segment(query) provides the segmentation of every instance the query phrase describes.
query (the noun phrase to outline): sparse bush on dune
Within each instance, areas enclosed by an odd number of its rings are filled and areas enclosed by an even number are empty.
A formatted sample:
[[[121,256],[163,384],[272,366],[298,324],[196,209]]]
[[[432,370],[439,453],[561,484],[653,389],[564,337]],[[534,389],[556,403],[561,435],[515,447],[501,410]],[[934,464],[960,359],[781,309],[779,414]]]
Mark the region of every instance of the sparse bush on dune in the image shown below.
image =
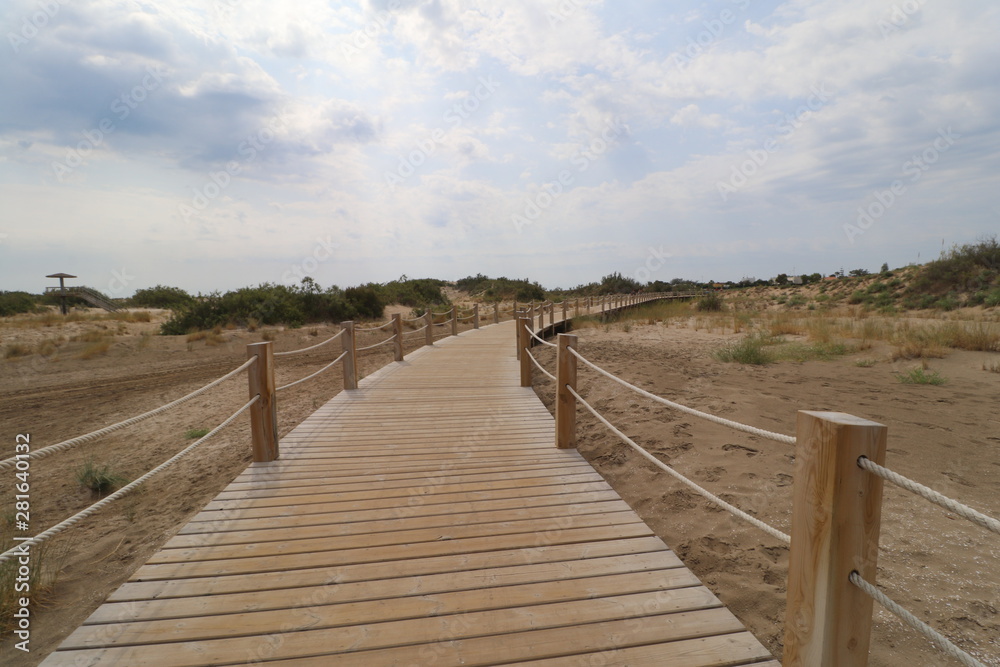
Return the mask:
[[[39,298],[26,292],[18,291],[0,291],[0,316],[5,317],[23,313],[29,313],[36,312],[39,308]]]
[[[178,309],[194,303],[195,298],[181,288],[157,285],[151,288],[137,290],[128,301],[130,307],[142,307],[164,309]]]

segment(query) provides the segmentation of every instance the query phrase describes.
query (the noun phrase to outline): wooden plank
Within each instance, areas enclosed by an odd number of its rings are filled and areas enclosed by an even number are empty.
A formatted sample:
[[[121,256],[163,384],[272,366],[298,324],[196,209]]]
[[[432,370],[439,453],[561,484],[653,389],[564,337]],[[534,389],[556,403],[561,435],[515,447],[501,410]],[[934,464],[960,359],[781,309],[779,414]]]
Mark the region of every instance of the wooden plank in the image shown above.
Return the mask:
[[[659,585],[665,589],[700,585],[698,579],[669,551],[655,551],[585,559],[517,565],[353,582],[337,580],[335,588],[327,593],[329,603],[335,603],[421,595],[550,581],[582,581],[594,577],[651,572],[657,572]],[[269,590],[264,595],[259,591],[200,595],[152,600],[140,605],[123,602],[110,602],[100,606],[84,623],[93,624],[213,615],[238,611],[256,611],[310,606],[318,590],[327,588],[329,583],[318,585]]]
[[[495,635],[539,629],[577,626],[611,620],[642,619],[652,625],[657,621],[658,639],[687,639],[742,631],[742,626],[705,588],[684,590],[693,591],[692,596],[673,601],[680,609],[696,609],[648,617],[643,605],[658,603],[660,593],[652,593],[468,613],[457,616],[426,617],[400,621],[343,627],[335,631],[324,629],[279,633],[281,641],[268,645],[271,660],[335,654],[401,646],[411,647],[429,641],[443,642],[488,635],[493,640],[480,648],[477,656],[462,660],[461,664],[490,664],[499,655],[511,657],[507,642]],[[52,665],[94,664],[98,661],[122,665],[141,665],[148,656],[155,655],[157,667],[192,667],[232,663],[234,656],[246,658],[248,646],[256,648],[268,638],[251,639],[240,637],[178,642],[149,646],[118,646],[107,648],[60,651],[53,655]],[[561,648],[538,646],[525,648],[566,652],[568,647],[563,641]]]
[[[594,542],[575,542],[472,553],[454,553],[403,560],[388,558],[382,561],[344,565],[326,566],[234,576],[210,575],[200,577],[157,580],[145,577],[141,569],[108,598],[112,601],[158,600],[179,597],[220,595],[251,591],[257,592],[307,586],[322,586],[334,582],[342,584],[403,577],[413,577],[540,564],[560,563],[639,554],[657,554],[664,559],[664,567],[680,566],[680,562],[655,535],[634,538]]]
[[[519,367],[510,349],[513,321],[442,339],[369,376],[354,390],[341,392],[281,440],[281,460],[251,465],[155,554],[44,662],[48,665],[103,664],[176,666],[268,662],[278,665],[496,664],[497,659],[528,664],[666,664],[693,667],[735,667],[770,660],[767,652],[652,532],[575,450],[555,449],[553,419],[530,388],[516,387]]]
[[[681,588],[664,586],[665,580],[661,573],[654,572],[596,577],[584,580],[557,580],[490,588],[391,598],[384,595],[375,600],[330,603],[334,593],[327,588],[313,590],[308,606],[259,611],[242,611],[235,608],[225,610],[222,614],[120,623],[111,633],[106,625],[83,625],[62,643],[62,649],[93,648],[122,644],[141,644],[218,639],[265,634],[279,626],[290,632],[399,621],[445,615],[520,608],[544,602],[550,604],[617,597],[654,594],[659,610],[684,611],[718,606],[718,601],[700,582]]]

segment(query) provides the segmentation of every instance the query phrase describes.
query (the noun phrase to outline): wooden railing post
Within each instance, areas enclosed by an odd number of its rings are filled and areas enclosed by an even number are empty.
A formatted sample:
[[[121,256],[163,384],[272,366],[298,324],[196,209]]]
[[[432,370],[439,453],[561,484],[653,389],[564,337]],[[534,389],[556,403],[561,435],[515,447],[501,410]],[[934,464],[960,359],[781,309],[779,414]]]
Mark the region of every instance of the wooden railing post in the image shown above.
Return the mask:
[[[783,665],[787,667],[863,667],[867,666],[872,616],[873,600],[848,581],[853,570],[869,581],[875,582],[882,501],[882,480],[857,466],[858,457],[864,456],[879,464],[884,464],[887,430],[884,425],[842,413],[799,411],[798,415]]]
[[[499,324],[500,320],[499,315],[499,302],[495,302],[494,307],[494,324]]]
[[[253,462],[269,462],[278,458],[279,454],[278,446],[273,347],[272,342],[248,343],[247,350],[247,358],[257,357],[257,362],[248,368],[249,399],[259,395],[260,398],[250,409]]]
[[[568,307],[567,300],[563,299],[565,300],[562,303],[562,319],[564,322],[567,318]]]
[[[575,304],[575,317],[579,317],[580,315],[580,299],[576,297]]]
[[[479,304],[475,303],[473,307],[473,329],[479,329],[480,325]]]
[[[538,330],[541,331],[545,326],[544,322],[545,318],[545,309],[546,311],[545,302],[543,302],[539,305],[538,312]]]
[[[557,340],[558,344],[557,353],[557,378],[555,420],[556,448],[572,448],[576,446],[575,440],[576,418],[576,398],[567,389],[567,385],[576,391],[577,383],[577,358],[570,352],[570,348],[575,349],[577,344],[577,336],[570,334],[559,334]]]
[[[533,319],[527,318],[521,318],[517,320],[518,324],[518,344],[520,364],[520,382],[522,387],[530,387],[532,383],[532,367],[530,358],[527,350],[530,346],[530,335],[527,328],[532,326]]]
[[[393,329],[395,337],[394,346],[394,360],[398,362],[403,361],[403,331],[401,315],[397,313],[392,315]]]
[[[347,321],[340,323],[344,332],[341,338],[343,349],[347,354],[344,359],[343,365],[344,389],[349,390],[357,389],[356,350],[354,323],[353,321]]]
[[[524,312],[515,310],[513,314],[513,320],[515,324],[515,335],[516,357],[519,361],[521,358],[521,345],[520,322],[525,316]]]
[[[554,326],[554,306],[555,306],[554,302],[550,302],[548,309],[549,313],[549,322],[550,326]]]
[[[458,327],[457,306],[453,304],[451,311],[451,335],[456,336],[458,332]]]
[[[429,306],[424,316],[426,325],[425,332],[425,345],[433,345],[433,315]]]

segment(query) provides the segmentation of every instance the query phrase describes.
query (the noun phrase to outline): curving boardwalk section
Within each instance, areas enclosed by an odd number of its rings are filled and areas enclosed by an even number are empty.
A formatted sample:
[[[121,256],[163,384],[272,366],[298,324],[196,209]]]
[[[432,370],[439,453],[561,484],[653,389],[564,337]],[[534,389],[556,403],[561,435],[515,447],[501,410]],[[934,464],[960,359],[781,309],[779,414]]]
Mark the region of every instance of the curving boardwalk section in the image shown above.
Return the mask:
[[[512,321],[445,339],[365,379],[356,392],[341,392],[282,440],[279,461],[252,465],[145,564],[45,661],[45,665],[187,666],[262,663],[278,665],[494,665],[499,664],[728,666],[777,664],[765,649],[648,528],[576,451],[554,449],[554,421],[530,388],[519,388]]]

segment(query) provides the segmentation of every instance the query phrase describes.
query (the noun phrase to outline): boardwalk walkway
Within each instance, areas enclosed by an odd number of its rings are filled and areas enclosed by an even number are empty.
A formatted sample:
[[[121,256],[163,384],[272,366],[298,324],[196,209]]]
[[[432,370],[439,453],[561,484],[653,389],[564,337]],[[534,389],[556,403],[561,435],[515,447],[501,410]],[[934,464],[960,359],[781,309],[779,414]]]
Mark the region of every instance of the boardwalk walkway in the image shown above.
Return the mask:
[[[48,658],[44,665],[237,665],[261,661],[277,665],[487,665],[525,662],[549,665],[777,666],[769,654],[650,530],[576,451],[554,449],[554,421],[530,388],[519,388],[512,321],[442,340],[363,380],[358,391],[340,393],[283,439],[279,461],[249,467],[142,567]]]

